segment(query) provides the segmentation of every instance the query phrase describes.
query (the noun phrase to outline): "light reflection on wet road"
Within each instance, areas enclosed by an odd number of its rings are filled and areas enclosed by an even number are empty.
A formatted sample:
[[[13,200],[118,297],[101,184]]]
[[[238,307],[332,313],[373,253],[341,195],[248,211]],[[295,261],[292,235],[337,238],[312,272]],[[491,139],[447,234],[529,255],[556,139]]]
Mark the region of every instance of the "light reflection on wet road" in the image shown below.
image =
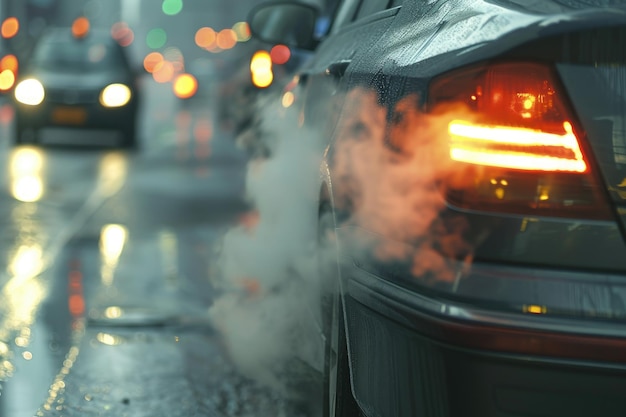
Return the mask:
[[[135,153],[106,149],[55,147],[11,147],[9,124],[1,125],[0,158],[6,168],[0,193],[0,282],[0,404],[0,416],[77,416],[90,415],[175,416],[218,415],[243,416],[281,415],[287,406],[269,393],[245,380],[231,366],[219,340],[208,325],[207,310],[215,295],[210,283],[215,242],[246,208],[242,198],[246,159],[227,132],[217,130],[210,109],[160,100],[159,108],[148,108],[142,121],[142,149]],[[173,115],[158,120],[156,113]]]

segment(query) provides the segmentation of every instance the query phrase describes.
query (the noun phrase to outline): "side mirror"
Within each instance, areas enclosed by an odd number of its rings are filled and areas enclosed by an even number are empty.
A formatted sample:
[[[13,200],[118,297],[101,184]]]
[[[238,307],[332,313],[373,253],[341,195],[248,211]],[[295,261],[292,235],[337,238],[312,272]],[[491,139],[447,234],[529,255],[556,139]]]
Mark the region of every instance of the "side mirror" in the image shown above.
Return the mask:
[[[282,1],[263,4],[258,6],[251,11],[248,21],[252,35],[256,38],[264,42],[275,44],[282,43],[299,49],[312,50],[316,47],[318,42],[314,37],[315,27],[319,12],[315,7],[307,4]]]

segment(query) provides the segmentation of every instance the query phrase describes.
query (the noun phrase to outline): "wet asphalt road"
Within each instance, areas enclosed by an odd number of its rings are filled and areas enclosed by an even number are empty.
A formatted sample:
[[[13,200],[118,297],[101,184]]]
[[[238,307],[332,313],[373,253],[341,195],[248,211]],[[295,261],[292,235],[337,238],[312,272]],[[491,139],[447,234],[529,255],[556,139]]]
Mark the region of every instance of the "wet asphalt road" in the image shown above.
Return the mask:
[[[141,124],[141,149],[135,152],[76,146],[13,147],[10,142],[11,129],[10,108],[1,106],[0,159],[4,164],[0,194],[0,337],[0,417],[59,416],[301,416],[292,403],[242,377],[230,363],[218,336],[211,327],[207,312],[217,293],[213,286],[216,254],[220,236],[248,209],[243,197],[246,155],[235,147],[231,132],[219,128],[211,105],[202,100],[183,106],[159,86],[151,85]]]

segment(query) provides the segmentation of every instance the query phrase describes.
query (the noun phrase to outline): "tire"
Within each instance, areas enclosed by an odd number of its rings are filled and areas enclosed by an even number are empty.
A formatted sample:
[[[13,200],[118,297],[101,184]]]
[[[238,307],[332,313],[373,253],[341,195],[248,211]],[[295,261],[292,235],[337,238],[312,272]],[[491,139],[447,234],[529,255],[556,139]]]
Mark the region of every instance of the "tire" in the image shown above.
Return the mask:
[[[360,410],[353,396],[351,386],[349,361],[346,338],[342,298],[339,288],[339,276],[336,265],[329,265],[324,262],[320,262],[319,268],[322,282],[322,286],[325,290],[321,299],[322,319],[323,331],[325,336],[324,357],[323,394],[323,417],[357,417],[361,415]],[[318,239],[320,247],[334,243],[325,238],[329,231],[329,227],[334,227],[331,211],[320,210]]]

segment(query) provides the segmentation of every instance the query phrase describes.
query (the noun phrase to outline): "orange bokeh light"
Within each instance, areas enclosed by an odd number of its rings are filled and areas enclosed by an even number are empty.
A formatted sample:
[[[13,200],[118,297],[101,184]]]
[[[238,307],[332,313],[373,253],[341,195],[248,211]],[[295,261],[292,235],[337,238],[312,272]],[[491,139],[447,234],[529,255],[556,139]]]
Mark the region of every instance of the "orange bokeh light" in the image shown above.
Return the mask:
[[[75,19],[73,23],[71,28],[73,36],[80,38],[85,37],[89,32],[90,28],[90,24],[89,20],[85,17],[80,17]]]
[[[2,24],[0,30],[1,34],[3,38],[11,38],[17,35],[19,31],[19,20],[15,17],[10,17],[5,19]]]
[[[216,45],[223,50],[232,49],[237,43],[237,35],[234,30],[230,29],[223,29],[217,34]]]
[[[84,313],[85,309],[85,301],[82,295],[78,294],[71,294],[68,301],[70,313],[74,316],[80,316]]]
[[[154,80],[159,83],[166,83],[172,81],[175,73],[175,69],[173,63],[166,61],[164,61],[156,65],[152,73]]]
[[[147,54],[143,62],[144,68],[148,73],[153,73],[156,67],[164,62],[164,58],[162,54],[158,52],[152,52]]]
[[[174,93],[178,98],[185,99],[192,97],[197,91],[198,87],[198,83],[196,79],[193,75],[185,73],[177,76],[174,82],[173,87]]]
[[[196,45],[202,48],[209,48],[213,47],[217,39],[217,34],[212,28],[208,27],[203,27],[198,30],[195,35],[195,41]]]
[[[18,66],[19,66],[17,57],[13,54],[9,54],[4,57],[0,60],[0,71],[9,70],[13,72],[15,74],[17,74],[18,70]]]

